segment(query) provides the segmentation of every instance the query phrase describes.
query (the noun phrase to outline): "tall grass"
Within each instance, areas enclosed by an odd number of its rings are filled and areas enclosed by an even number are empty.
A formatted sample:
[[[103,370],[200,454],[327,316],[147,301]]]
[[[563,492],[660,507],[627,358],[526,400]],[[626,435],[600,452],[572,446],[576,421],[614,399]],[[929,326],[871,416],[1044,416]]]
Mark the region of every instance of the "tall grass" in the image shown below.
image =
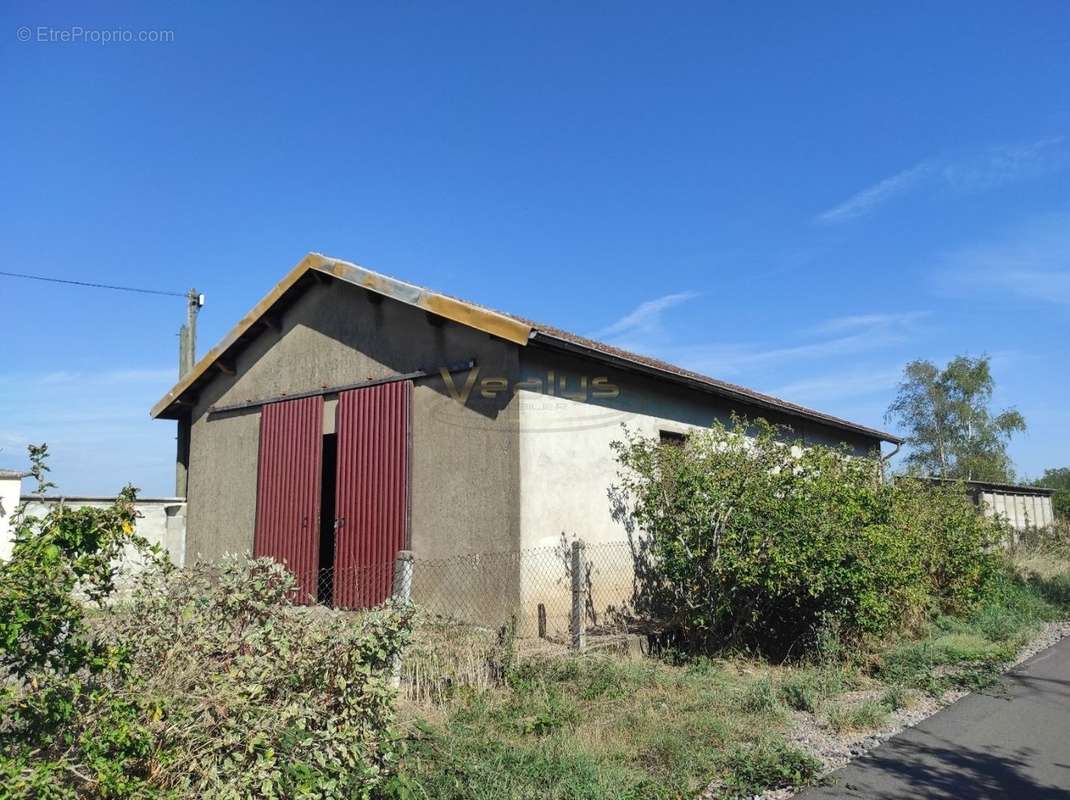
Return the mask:
[[[420,797],[450,800],[465,798],[692,798],[716,780],[724,797],[741,796],[763,786],[785,786],[810,781],[820,766],[811,758],[787,745],[782,735],[787,726],[774,686],[765,670],[751,675],[726,662],[706,662],[699,670],[652,661],[620,661],[605,656],[525,659],[507,676],[504,688],[456,696],[443,722],[415,729],[400,781],[420,788]]]

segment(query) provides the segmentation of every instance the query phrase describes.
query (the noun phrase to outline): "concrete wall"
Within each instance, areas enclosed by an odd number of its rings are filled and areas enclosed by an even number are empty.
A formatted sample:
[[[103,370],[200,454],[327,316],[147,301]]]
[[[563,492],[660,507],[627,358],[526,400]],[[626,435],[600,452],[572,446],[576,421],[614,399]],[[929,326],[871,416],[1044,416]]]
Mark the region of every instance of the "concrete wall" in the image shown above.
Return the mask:
[[[425,312],[388,299],[373,303],[365,290],[337,281],[312,285],[283,313],[279,332],[265,330],[238,356],[234,376],[219,372],[201,393],[191,415],[188,494],[189,508],[187,555],[214,559],[226,552],[249,552],[253,546],[259,438],[259,409],[209,415],[209,407],[352,383],[476,358],[480,380],[491,375],[514,380],[517,370],[517,347],[464,326],[428,317]],[[484,397],[477,387],[463,403],[452,398],[450,386],[439,376],[416,381],[413,400],[412,507],[412,548],[420,557],[439,558],[458,553],[514,550],[519,546],[517,403],[510,394]],[[469,376],[463,373],[451,376],[459,393]],[[502,591],[510,583],[502,576]]]
[[[160,545],[177,567],[185,564],[186,516],[186,504],[182,498],[142,498],[137,500],[135,506],[139,516],[135,526],[135,531],[151,543]],[[67,498],[26,496],[21,499],[26,505],[27,514],[42,517],[61,501],[69,508],[91,507],[96,508],[106,508],[114,502],[114,498],[98,497],[75,497]],[[128,571],[137,569],[139,563],[131,555],[124,565]],[[10,552],[4,553],[0,547],[0,553],[6,557]]]
[[[647,436],[657,436],[661,430],[680,432],[707,427],[715,421],[729,422],[733,410],[750,418],[764,417],[772,422],[789,425],[806,443],[848,444],[857,455],[869,454],[880,446],[876,440],[823,426],[778,416],[769,411],[731,403],[717,396],[642,377],[611,371],[596,362],[559,355],[528,347],[521,355],[521,378],[526,382],[543,381],[540,389],[520,391],[520,474],[521,484],[520,537],[523,548],[553,546],[564,533],[594,543],[622,540],[627,535],[621,522],[614,520],[607,493],[617,474],[617,465],[610,444],[622,438],[622,424]],[[602,378],[621,390],[617,398],[598,398],[595,389],[595,378]],[[549,373],[554,373],[554,395],[548,394]]]
[[[1038,494],[1030,494],[1024,491],[1012,492],[990,488],[980,492],[979,501],[984,514],[989,517],[1002,516],[1015,530],[1022,531],[1047,528],[1054,523],[1054,516],[1051,497]]]
[[[19,504],[20,500],[22,478],[0,478],[0,559],[6,559],[10,557],[12,544],[12,534],[10,524],[10,518]]]
[[[623,437],[622,425],[647,436],[658,436],[662,430],[680,433],[708,427],[715,421],[730,423],[732,411],[752,419],[763,417],[774,423],[788,425],[803,442],[835,445],[846,443],[857,456],[880,452],[877,440],[732,402],[717,396],[643,377],[610,370],[596,362],[529,347],[521,351],[520,372],[523,384],[532,386],[519,392],[520,445],[520,537],[522,549],[550,548],[577,537],[587,544],[587,557],[592,569],[592,600],[599,615],[611,608],[620,609],[632,594],[634,572],[629,535],[622,520],[615,518],[609,492],[619,470],[610,443]],[[550,621],[567,620],[570,597],[565,585],[547,579],[557,567],[540,551],[529,554],[532,563],[549,563],[547,570],[525,570],[522,588],[522,629],[531,630],[537,603],[545,604]],[[618,397],[599,397],[607,383],[620,389]]]

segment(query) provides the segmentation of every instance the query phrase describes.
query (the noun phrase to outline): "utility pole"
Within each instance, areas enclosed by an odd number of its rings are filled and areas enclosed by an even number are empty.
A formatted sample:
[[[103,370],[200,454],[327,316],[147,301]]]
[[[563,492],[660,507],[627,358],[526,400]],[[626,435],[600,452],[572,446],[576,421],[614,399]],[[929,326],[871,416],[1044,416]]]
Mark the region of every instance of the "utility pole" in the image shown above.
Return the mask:
[[[199,311],[205,302],[205,296],[192,287],[185,295],[187,302],[187,322],[179,328],[179,376],[180,380],[191,372],[196,362],[196,322]],[[177,428],[176,486],[175,495],[179,497],[186,497],[188,488],[188,474],[191,421],[188,414],[179,418]]]
[[[191,371],[196,362],[196,324],[198,312],[205,302],[205,295],[192,288],[186,293],[187,305],[187,321],[179,330],[179,375],[180,379]]]

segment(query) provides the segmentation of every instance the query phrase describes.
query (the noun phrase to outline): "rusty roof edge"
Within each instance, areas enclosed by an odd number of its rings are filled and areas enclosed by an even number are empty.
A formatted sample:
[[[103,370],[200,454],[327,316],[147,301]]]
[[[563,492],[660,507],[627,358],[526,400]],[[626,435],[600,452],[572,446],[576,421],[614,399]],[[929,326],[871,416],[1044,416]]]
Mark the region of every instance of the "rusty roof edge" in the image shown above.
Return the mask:
[[[187,375],[181,378],[150,410],[150,417],[157,418],[166,411],[185,392],[248,330],[255,325],[279,298],[287,291],[314,265],[324,260],[322,256],[316,253],[309,253],[294,267],[212,348],[197,362]]]
[[[905,440],[892,434],[845,420],[814,410],[792,404],[775,397],[756,392],[740,390],[708,377],[695,374],[685,374],[628,357],[622,353],[618,354],[566,339],[536,328],[532,333],[533,339],[573,352],[580,352],[606,362],[623,364],[631,369],[710,392],[774,410],[787,415],[799,417],[841,429],[848,430],[895,444],[903,444]]]
[[[532,330],[532,326],[506,315],[398,280],[344,260],[332,258],[316,252],[310,252],[280,281],[181,379],[152,407],[150,417],[157,418],[169,410],[245,332],[255,325],[286,292],[310,269],[360,287],[523,346],[527,344]]]
[[[527,345],[533,327],[507,315],[375,272],[348,261],[322,256],[323,261],[311,268],[365,289],[416,307],[458,323],[466,325],[522,346]]]

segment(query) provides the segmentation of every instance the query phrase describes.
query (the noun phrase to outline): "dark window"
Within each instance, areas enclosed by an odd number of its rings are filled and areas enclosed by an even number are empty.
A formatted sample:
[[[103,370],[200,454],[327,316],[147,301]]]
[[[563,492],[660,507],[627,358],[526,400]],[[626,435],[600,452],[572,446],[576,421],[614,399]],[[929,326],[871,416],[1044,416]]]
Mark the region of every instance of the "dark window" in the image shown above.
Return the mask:
[[[679,432],[666,430],[660,430],[660,444],[665,445],[680,447],[686,443],[687,439],[687,434]]]

